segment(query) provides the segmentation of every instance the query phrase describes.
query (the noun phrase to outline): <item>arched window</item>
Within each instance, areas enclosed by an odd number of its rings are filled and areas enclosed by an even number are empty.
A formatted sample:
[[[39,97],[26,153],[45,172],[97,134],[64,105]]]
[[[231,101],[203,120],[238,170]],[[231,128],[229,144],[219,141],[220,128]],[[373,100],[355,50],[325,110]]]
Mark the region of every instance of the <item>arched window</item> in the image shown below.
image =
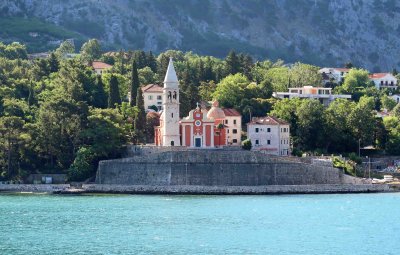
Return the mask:
[[[174,141],[171,141],[171,146],[174,146]]]

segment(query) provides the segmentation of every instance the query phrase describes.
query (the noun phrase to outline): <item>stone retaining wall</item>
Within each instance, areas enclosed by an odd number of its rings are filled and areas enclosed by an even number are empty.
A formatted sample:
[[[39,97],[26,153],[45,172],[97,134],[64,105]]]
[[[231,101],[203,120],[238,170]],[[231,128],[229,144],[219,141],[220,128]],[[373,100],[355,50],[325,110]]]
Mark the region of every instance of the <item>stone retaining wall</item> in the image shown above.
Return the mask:
[[[96,184],[137,185],[151,185],[156,186],[179,185],[210,186],[251,186],[274,185],[299,185],[322,184],[361,184],[368,181],[346,175],[341,171],[332,167],[296,162],[286,158],[262,154],[257,152],[241,151],[207,150],[187,150],[183,151],[171,151],[114,160],[100,161],[96,179]]]
[[[70,188],[70,184],[0,184],[0,192],[49,192],[49,193],[66,190]]]
[[[378,185],[367,184],[365,185],[339,184],[315,185],[282,185],[260,186],[195,186],[191,185],[169,186],[154,186],[132,185],[110,185],[88,184],[84,184],[82,188],[86,193],[112,193],[135,194],[196,194],[213,195],[217,194],[222,195],[230,195],[246,194],[250,195],[263,194],[314,194],[337,193],[362,193],[385,192],[389,192],[400,191],[392,188],[388,184]]]

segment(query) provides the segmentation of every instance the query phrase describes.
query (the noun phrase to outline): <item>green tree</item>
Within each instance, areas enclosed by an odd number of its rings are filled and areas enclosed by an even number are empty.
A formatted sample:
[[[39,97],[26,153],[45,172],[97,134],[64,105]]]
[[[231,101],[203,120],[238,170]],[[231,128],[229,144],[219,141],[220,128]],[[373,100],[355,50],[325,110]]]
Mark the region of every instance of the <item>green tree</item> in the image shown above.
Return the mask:
[[[136,106],[138,110],[138,113],[134,121],[134,127],[136,134],[136,143],[143,142],[144,142],[145,136],[145,130],[146,116],[144,106],[144,101],[142,92],[141,88],[138,88],[137,91]]]
[[[236,74],[241,71],[240,70],[241,66],[240,65],[239,59],[235,51],[231,50],[225,59],[225,71],[226,75],[232,75]]]
[[[81,53],[81,57],[86,61],[90,63],[91,63],[95,60],[100,58],[101,56],[101,47],[99,41],[96,39],[90,39],[90,40],[86,42],[82,45],[80,53]]]
[[[6,176],[10,178],[11,177],[19,174],[19,167],[20,157],[18,151],[19,146],[21,139],[21,135],[23,131],[24,125],[24,121],[19,117],[13,116],[8,117],[0,117],[0,132],[2,143],[4,147],[3,152],[5,154],[3,158],[7,158],[5,166],[2,166],[2,171],[6,170]]]
[[[225,78],[219,83],[217,84],[217,88],[213,94],[213,98],[219,101],[220,105],[224,107],[231,108],[235,106],[238,106],[245,95],[245,89],[250,83],[248,79],[244,75],[240,74],[233,75],[229,75]]]
[[[384,95],[381,97],[381,101],[383,109],[385,109],[389,111],[393,110],[394,107],[396,107],[397,103],[394,99],[391,98],[386,95]]]
[[[75,46],[69,41],[65,41],[59,46],[60,47],[56,49],[55,53],[60,59],[60,57],[63,58],[68,54],[76,53],[75,52]]]
[[[121,99],[119,89],[119,85],[117,77],[115,75],[111,75],[111,77],[109,87],[108,106],[110,108],[114,108],[116,104],[119,105],[121,104]]]
[[[344,92],[350,93],[354,93],[357,89],[370,87],[371,85],[368,74],[369,74],[367,70],[359,69],[351,69],[347,75],[346,76],[343,85],[341,86]]]
[[[364,145],[369,145],[373,144],[373,139],[375,119],[373,112],[374,108],[374,99],[370,97],[362,97],[358,103],[351,112],[348,117],[348,121],[349,125],[352,129],[352,133],[355,138],[360,141],[361,145],[366,146]]]
[[[140,87],[138,72],[137,67],[135,59],[132,63],[131,71],[130,90],[130,96],[129,101],[131,106],[133,106],[137,104],[136,101],[138,88]]]

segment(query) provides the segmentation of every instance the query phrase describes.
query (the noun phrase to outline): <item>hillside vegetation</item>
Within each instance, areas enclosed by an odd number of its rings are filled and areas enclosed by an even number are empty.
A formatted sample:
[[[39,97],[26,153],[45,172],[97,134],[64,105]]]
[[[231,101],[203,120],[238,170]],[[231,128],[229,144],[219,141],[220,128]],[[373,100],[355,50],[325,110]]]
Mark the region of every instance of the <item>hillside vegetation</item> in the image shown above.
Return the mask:
[[[400,34],[400,4],[395,0],[349,0],[345,1],[305,0],[175,0],[139,0],[135,1],[121,0],[108,1],[104,0],[75,0],[63,1],[41,0],[0,0],[0,15],[2,19],[1,27],[9,32],[0,32],[0,40],[7,42],[17,40],[26,43],[30,51],[40,51],[54,46],[45,43],[48,35],[57,39],[76,38],[78,46],[83,38],[99,38],[107,49],[140,49],[160,52],[169,49],[175,49],[222,57],[231,49],[249,53],[256,57],[275,59],[281,58],[288,62],[300,61],[321,66],[341,66],[348,61],[372,71],[388,71],[399,66]],[[44,36],[43,40],[27,38],[27,28]],[[40,26],[34,26],[40,21]]]

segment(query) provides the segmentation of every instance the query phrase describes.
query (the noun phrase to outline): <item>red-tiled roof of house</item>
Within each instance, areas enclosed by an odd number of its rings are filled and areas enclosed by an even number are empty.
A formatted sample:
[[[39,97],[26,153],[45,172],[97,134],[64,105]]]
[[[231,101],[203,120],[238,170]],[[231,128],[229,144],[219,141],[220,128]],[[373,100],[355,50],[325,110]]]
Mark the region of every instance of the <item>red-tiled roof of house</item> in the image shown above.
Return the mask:
[[[112,66],[106,63],[98,61],[93,61],[92,63],[92,67],[95,69],[107,69],[112,67]]]
[[[333,68],[336,70],[342,72],[348,72],[351,70],[348,68]]]
[[[369,75],[369,78],[372,79],[379,79],[384,77],[389,74],[391,73],[373,73]]]
[[[289,123],[285,121],[275,117],[271,116],[268,116],[266,117],[252,118],[252,121],[249,123],[252,124],[271,125],[289,125]]]
[[[163,88],[160,86],[156,84],[149,84],[143,87],[142,88],[142,92],[163,92]]]
[[[241,115],[237,110],[229,108],[225,108],[223,109],[225,116],[241,116]]]

